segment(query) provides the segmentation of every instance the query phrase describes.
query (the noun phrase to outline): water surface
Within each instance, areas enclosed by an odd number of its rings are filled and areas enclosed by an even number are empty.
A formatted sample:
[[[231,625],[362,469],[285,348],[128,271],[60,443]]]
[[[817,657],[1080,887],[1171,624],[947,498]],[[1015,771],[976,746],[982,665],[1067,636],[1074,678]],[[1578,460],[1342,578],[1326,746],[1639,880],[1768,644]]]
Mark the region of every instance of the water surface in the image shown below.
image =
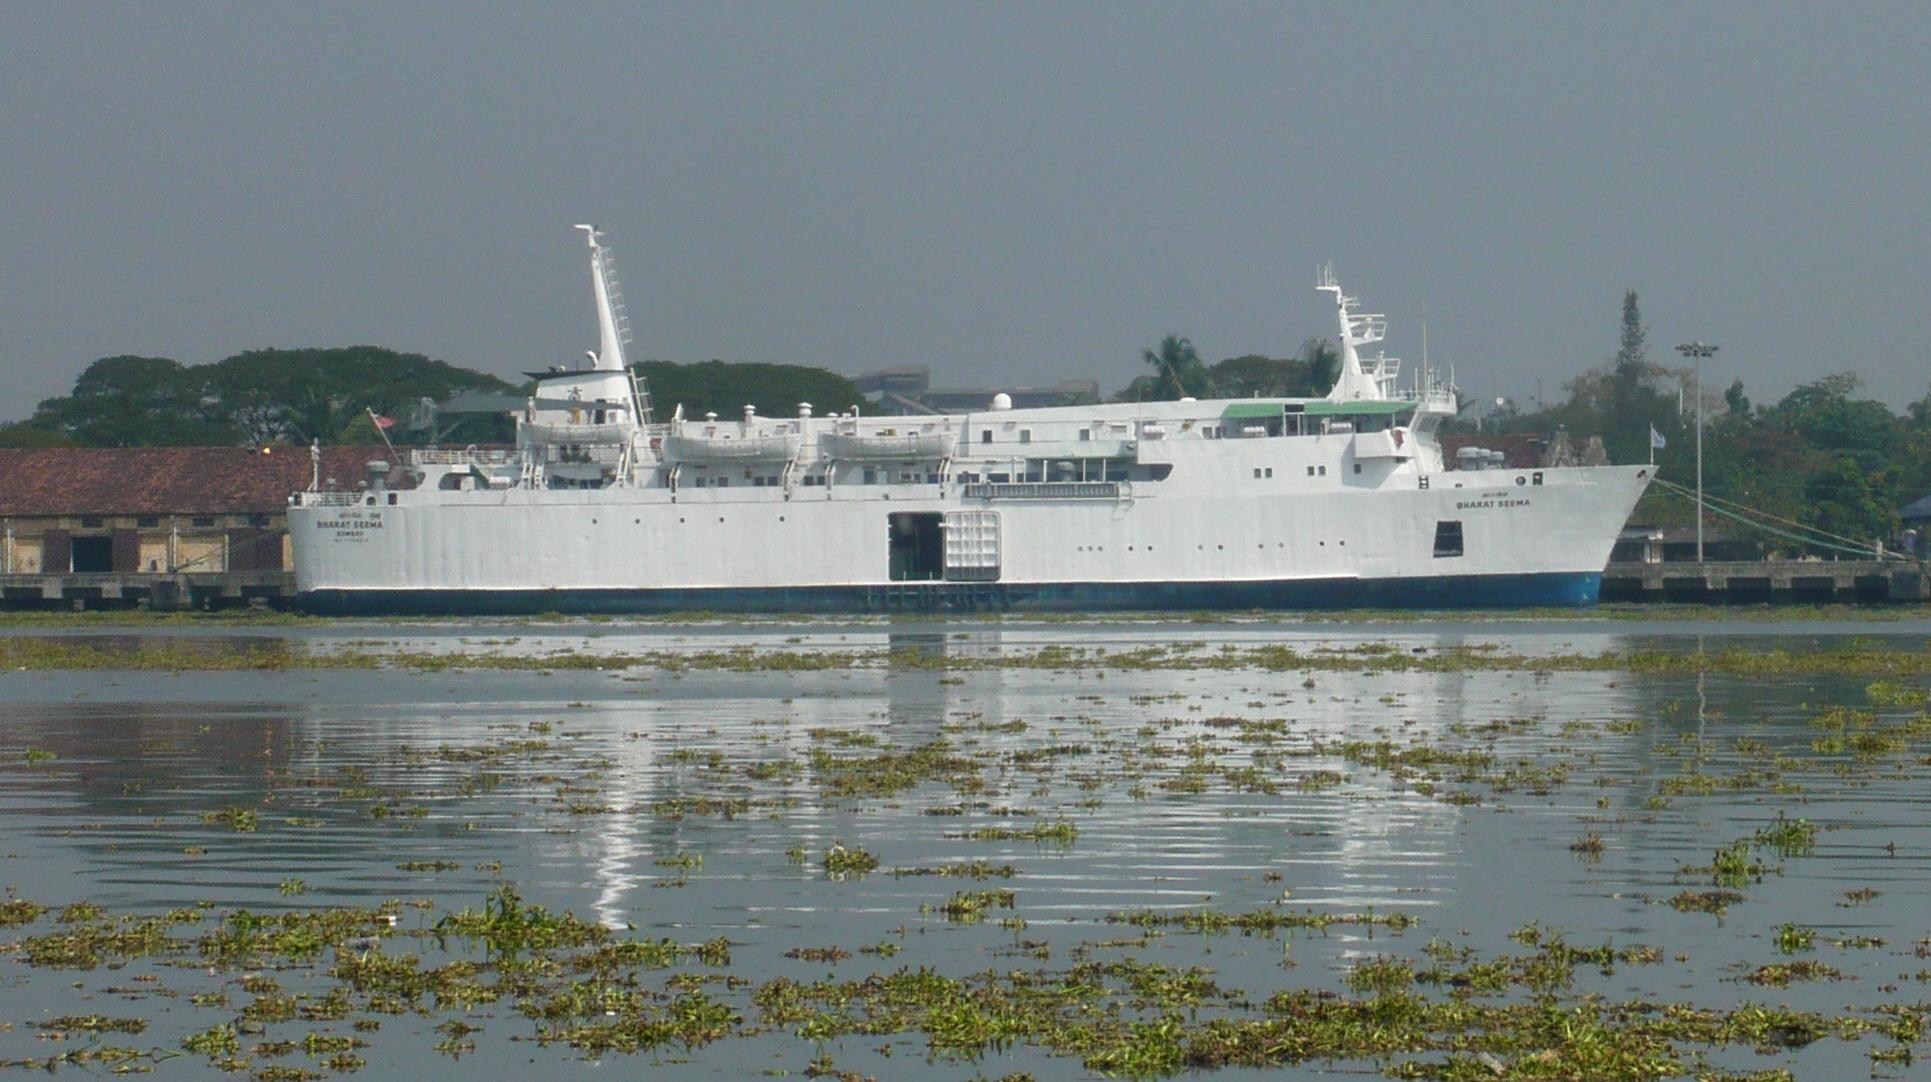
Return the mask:
[[[289,912],[390,903],[407,932],[513,885],[524,901],[583,916],[631,937],[730,942],[728,968],[688,961],[640,977],[653,994],[701,987],[758,1026],[748,989],[782,975],[803,983],[925,967],[951,977],[1117,959],[1205,970],[1256,1002],[1288,988],[1337,991],[1360,962],[1385,954],[1427,967],[1426,947],[1518,956],[1531,923],[1574,944],[1657,947],[1658,963],[1580,970],[1568,994],[1728,1007],[1748,1001],[1841,1015],[1923,998],[1931,829],[1923,786],[1928,738],[1863,756],[1831,746],[1817,720],[1833,704],[1867,712],[1878,727],[1923,716],[1923,679],[1872,694],[1868,679],[1835,676],[1506,671],[1447,673],[864,666],[808,671],[508,670],[30,671],[0,677],[0,875],[17,896],[54,908],[85,900],[113,914],[155,915],[205,903],[210,927],[227,911]],[[220,647],[518,654],[882,650],[981,658],[1047,647],[1391,643],[1407,651],[1490,644],[1508,654],[1927,648],[1931,624],[1525,621],[1388,624],[972,623],[302,626],[223,631]],[[249,1047],[315,1033],[356,1036],[366,1077],[517,1078],[609,1070],[680,1078],[799,1074],[816,1055],[876,1078],[1091,1078],[1079,1057],[1024,1043],[967,1056],[933,1053],[919,1033],[806,1039],[776,1024],[710,1044],[595,1057],[534,1039],[540,1026],[506,999],[476,1007],[274,1022],[239,1037],[250,1064],[324,1071],[325,1055],[248,1053]],[[149,1027],[110,1042],[150,1051],[235,1019],[249,999],[236,974],[174,956],[84,970],[28,965],[18,949],[0,959],[0,1060],[42,1059],[89,1041],[47,1038],[32,1024],[63,1015],[142,1017]],[[1681,868],[1709,864],[1715,848],[1776,826],[1779,816],[1817,825],[1814,847],[1788,855],[1758,850],[1766,871],[1721,918],[1665,904],[1715,882]],[[833,793],[813,759],[860,759],[937,745],[973,763],[971,785],[931,777],[891,793]],[[1166,930],[1149,937],[1114,917],[1183,912],[1400,914],[1414,925],[1350,924],[1268,937]],[[1862,1076],[1884,1037],[1759,1051],[1729,1046],[1708,1056],[1728,1068]],[[1362,750],[1374,742],[1487,757],[1481,769],[1392,770]],[[1797,956],[1831,965],[1842,978],[1764,987],[1741,978]],[[939,911],[961,891],[1012,891],[972,924]],[[327,957],[270,972],[291,992],[326,988]],[[870,875],[828,876],[823,854],[837,846],[877,857]],[[160,629],[81,633],[118,649],[195,632]],[[376,950],[481,958],[471,947],[409,938]],[[976,862],[1011,873],[987,879],[891,873]],[[1307,1061],[1283,1075],[1386,1069],[1393,1061]],[[200,1077],[210,1060],[193,1054],[149,1063],[163,1077]],[[1810,951],[1780,955],[1774,938],[1786,923],[1816,931]],[[469,1048],[437,1050],[451,1016],[477,1028]],[[52,912],[10,938],[58,930]],[[836,948],[849,957],[786,956],[800,948]]]

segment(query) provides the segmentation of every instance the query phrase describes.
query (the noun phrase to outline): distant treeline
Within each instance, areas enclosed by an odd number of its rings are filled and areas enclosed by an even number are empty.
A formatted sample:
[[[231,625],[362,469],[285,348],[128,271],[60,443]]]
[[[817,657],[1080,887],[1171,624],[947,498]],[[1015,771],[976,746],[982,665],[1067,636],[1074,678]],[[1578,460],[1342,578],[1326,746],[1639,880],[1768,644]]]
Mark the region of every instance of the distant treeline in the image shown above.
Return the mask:
[[[1244,355],[1209,365],[1202,362],[1188,338],[1176,334],[1167,336],[1158,347],[1143,351],[1141,360],[1153,370],[1132,380],[1114,401],[1133,402],[1194,398],[1316,397],[1328,393],[1338,376],[1339,352],[1333,340],[1316,337],[1306,341],[1297,357],[1275,358],[1259,355]]]
[[[1705,397],[1704,468],[1706,494],[1765,512],[1776,519],[1866,543],[1896,538],[1901,507],[1931,492],[1931,392],[1896,414],[1884,403],[1859,396],[1861,380],[1844,372],[1799,387],[1772,406],[1753,406],[1740,379]],[[1691,369],[1661,365],[1652,358],[1635,291],[1624,296],[1620,349],[1611,357],[1565,385],[1566,399],[1528,412],[1510,399],[1480,419],[1482,432],[1552,434],[1563,428],[1573,437],[1601,436],[1613,463],[1647,462],[1654,431],[1666,446],[1654,451],[1660,477],[1688,487],[1695,480],[1695,391]],[[1310,339],[1295,358],[1248,356],[1205,365],[1185,337],[1175,334],[1141,355],[1149,371],[1135,378],[1116,400],[1139,401],[1196,397],[1311,397],[1326,394],[1337,376],[1338,354],[1331,339]],[[1649,490],[1633,519],[1648,524],[1694,523],[1693,503],[1658,486]],[[1711,524],[1767,552],[1835,551],[1739,526],[1712,514]],[[1476,432],[1473,418],[1451,422],[1451,431]]]
[[[95,361],[77,379],[71,394],[45,400],[27,420],[0,427],[0,446],[125,446],[368,443],[378,438],[368,412],[396,420],[388,433],[398,443],[507,441],[513,432],[508,417],[490,413],[428,417],[418,404],[468,392],[526,395],[532,387],[415,354],[368,346],[331,349],[254,350],[195,366],[160,357],[118,356]],[[1858,376],[1845,372],[1798,387],[1772,406],[1754,405],[1740,380],[1706,396],[1705,483],[1708,492],[1796,523],[1865,541],[1893,537],[1902,505],[1931,492],[1931,392],[1899,413],[1861,395]],[[1651,356],[1635,293],[1624,297],[1621,344],[1615,355],[1565,385],[1566,399],[1529,412],[1509,401],[1482,419],[1486,431],[1601,435],[1613,462],[1645,462],[1653,429],[1667,444],[1655,453],[1661,476],[1687,485],[1694,478],[1694,400],[1689,369],[1662,365]],[[803,401],[824,412],[845,410],[865,400],[851,380],[824,369],[794,365],[713,361],[684,365],[649,360],[637,366],[662,420],[682,403],[687,417],[736,417],[747,403],[767,415],[792,415]],[[1333,385],[1338,358],[1333,341],[1311,338],[1294,357],[1244,356],[1204,365],[1186,338],[1173,334],[1139,358],[1147,366],[1115,400],[1319,396]],[[1689,505],[1654,488],[1636,513],[1640,522],[1692,522]]]
[[[1704,480],[1706,494],[1755,508],[1796,524],[1867,542],[1895,538],[1900,507],[1931,492],[1931,392],[1898,413],[1882,402],[1860,396],[1861,380],[1855,373],[1839,373],[1798,387],[1771,406],[1752,404],[1741,379],[1705,393]],[[1565,384],[1566,399],[1528,412],[1509,400],[1482,421],[1486,431],[1550,433],[1563,427],[1572,435],[1601,435],[1613,463],[1641,463],[1650,456],[1652,428],[1667,445],[1655,451],[1659,477],[1687,486],[1695,484],[1696,402],[1692,369],[1658,364],[1651,355],[1635,292],[1624,297],[1621,344],[1617,354]],[[1693,523],[1693,504],[1653,487],[1633,518],[1650,524]],[[1800,553],[1806,546],[1712,516],[1710,524],[1771,551]],[[1704,361],[1704,378],[1721,369],[1715,361]],[[1472,422],[1460,421],[1460,430],[1474,430]]]
[[[363,443],[380,440],[369,413],[395,421],[387,433],[396,443],[508,441],[514,432],[507,414],[429,414],[420,403],[444,401],[464,391],[526,396],[534,388],[423,356],[368,345],[328,349],[252,350],[213,363],[190,365],[162,357],[118,356],[97,360],[79,375],[70,394],[42,401],[29,419],[0,427],[0,447],[62,446],[105,447]],[[689,365],[647,361],[636,368],[648,382],[661,418],[681,403],[690,417],[712,412],[735,417],[747,403],[768,414],[790,414],[802,400],[826,410],[845,409],[863,400],[850,380],[822,369],[791,365],[713,361]]]

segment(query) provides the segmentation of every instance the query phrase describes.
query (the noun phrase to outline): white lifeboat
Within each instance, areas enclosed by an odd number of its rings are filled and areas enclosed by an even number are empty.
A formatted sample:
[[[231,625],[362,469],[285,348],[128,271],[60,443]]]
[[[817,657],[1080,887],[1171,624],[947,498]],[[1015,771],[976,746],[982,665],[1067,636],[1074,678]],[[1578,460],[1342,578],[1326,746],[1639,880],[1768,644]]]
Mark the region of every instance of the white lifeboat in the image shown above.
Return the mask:
[[[521,427],[531,442],[550,444],[627,444],[638,429],[628,421],[598,424],[578,424],[525,421]]]
[[[719,424],[711,414],[703,422],[673,421],[673,432],[664,438],[662,450],[665,457],[674,461],[699,463],[720,462],[740,463],[759,462],[783,462],[795,459],[803,442],[800,431],[760,426],[752,410],[747,406],[742,425]]]
[[[886,430],[862,433],[855,432],[827,433],[819,437],[819,447],[825,457],[840,460],[854,461],[907,460],[935,460],[944,458],[954,449],[955,437],[949,430],[935,429],[926,431],[906,431]]]

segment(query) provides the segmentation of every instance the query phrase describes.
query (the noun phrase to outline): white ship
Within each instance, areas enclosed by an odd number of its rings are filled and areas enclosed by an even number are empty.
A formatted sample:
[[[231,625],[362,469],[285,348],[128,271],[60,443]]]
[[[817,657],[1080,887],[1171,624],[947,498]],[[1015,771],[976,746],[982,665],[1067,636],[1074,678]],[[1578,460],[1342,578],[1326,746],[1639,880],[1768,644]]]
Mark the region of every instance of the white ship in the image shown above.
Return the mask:
[[[1012,410],[1001,395],[989,411],[957,415],[870,417],[797,405],[796,416],[673,417],[653,424],[650,399],[624,363],[628,324],[606,248],[586,225],[601,342],[587,368],[543,372],[519,420],[515,449],[417,450],[396,485],[377,473],[358,491],[311,490],[293,495],[288,516],[300,602],[310,611],[419,613],[1199,609],[1576,605],[1594,602],[1610,548],[1652,473],[1645,465],[1445,470],[1437,429],[1457,410],[1455,392],[1423,364],[1404,389],[1397,359],[1362,351],[1385,338],[1386,318],[1362,312],[1327,272],[1317,286],[1334,304],[1341,364],[1333,391],[1320,399],[1200,400]]]

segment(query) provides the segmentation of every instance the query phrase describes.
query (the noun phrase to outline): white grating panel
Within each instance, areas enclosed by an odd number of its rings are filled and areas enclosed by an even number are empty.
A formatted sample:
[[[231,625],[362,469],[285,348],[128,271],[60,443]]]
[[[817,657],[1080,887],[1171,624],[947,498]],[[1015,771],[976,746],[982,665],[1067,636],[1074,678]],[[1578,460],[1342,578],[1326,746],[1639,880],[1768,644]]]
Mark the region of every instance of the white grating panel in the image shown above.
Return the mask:
[[[1000,512],[981,510],[947,511],[943,522],[945,566],[945,578],[951,581],[993,581],[1000,577]]]

